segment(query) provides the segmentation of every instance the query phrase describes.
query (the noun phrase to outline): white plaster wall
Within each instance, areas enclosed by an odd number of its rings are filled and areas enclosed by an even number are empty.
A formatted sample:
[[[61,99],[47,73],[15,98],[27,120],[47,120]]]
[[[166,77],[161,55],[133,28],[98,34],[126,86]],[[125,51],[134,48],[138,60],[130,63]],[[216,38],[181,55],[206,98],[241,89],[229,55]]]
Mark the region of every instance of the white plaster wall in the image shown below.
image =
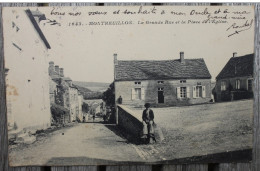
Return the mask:
[[[6,79],[7,87],[7,98],[10,99],[11,107],[11,112],[8,117],[8,122],[15,122],[19,130],[26,128],[41,129],[50,126],[50,120],[51,116],[50,109],[49,91],[48,70],[47,49],[40,38],[26,14],[25,11],[19,10],[19,12],[5,8],[3,13],[4,23],[4,37],[6,38],[4,41],[4,49],[5,67],[9,69],[9,71]],[[22,49],[20,50],[12,44],[14,43]],[[13,21],[15,26],[14,29],[12,23]],[[18,26],[19,31],[16,30]]]

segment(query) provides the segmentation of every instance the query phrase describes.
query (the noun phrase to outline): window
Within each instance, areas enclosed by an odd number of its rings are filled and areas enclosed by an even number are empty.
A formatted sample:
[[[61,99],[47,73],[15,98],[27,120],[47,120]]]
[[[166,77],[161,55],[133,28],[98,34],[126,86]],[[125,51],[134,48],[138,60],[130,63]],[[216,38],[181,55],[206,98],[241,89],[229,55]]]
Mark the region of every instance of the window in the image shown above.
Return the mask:
[[[221,91],[226,91],[226,82],[225,81],[221,81]]]
[[[158,84],[163,84],[165,82],[163,81],[158,81]]]
[[[141,85],[141,82],[135,82],[135,85]]]
[[[235,83],[235,85],[236,89],[240,89],[240,80],[238,78]]]
[[[196,86],[196,97],[202,97],[202,86]]]
[[[186,80],[180,80],[180,83],[186,83]]]
[[[247,85],[248,91],[252,91],[253,89],[253,79],[248,79],[248,83],[247,81],[248,87]]]
[[[165,89],[163,88],[158,88],[158,91],[163,91]]]
[[[190,87],[177,87],[177,98],[190,98]]]
[[[193,98],[206,98],[206,86],[198,85],[197,86],[193,86]]]
[[[132,88],[132,98],[130,99],[135,100],[144,100],[145,98],[145,93],[144,88]]]
[[[135,88],[135,99],[136,99],[140,100],[141,98],[141,88]]]
[[[180,96],[181,98],[185,98],[186,96],[186,87],[180,87]]]

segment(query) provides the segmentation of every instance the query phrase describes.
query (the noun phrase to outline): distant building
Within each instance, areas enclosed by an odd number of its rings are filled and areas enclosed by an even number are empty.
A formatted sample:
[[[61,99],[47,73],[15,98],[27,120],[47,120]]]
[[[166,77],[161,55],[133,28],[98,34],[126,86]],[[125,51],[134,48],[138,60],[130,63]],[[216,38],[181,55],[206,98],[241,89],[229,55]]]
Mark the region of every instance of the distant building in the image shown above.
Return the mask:
[[[50,78],[49,82],[50,86],[50,100],[51,102],[59,105],[64,107],[69,110],[70,117],[69,118],[69,122],[72,122],[77,120],[81,121],[83,120],[82,109],[82,96],[79,92],[77,88],[77,87],[72,84],[72,80],[68,77],[64,77],[64,69],[59,67],[58,65],[54,65],[54,61],[50,61],[49,64],[49,74]]]
[[[207,67],[203,59],[184,59],[184,53],[180,52],[180,59],[172,60],[167,60],[127,61],[117,60],[117,54],[114,55],[114,66],[115,76],[114,80],[115,84],[115,97],[116,103],[121,95],[123,105],[142,106],[148,102],[155,106],[167,106],[188,105],[209,102],[211,99],[211,76]]]
[[[254,54],[250,54],[242,56],[238,56],[235,52],[233,55],[225,66],[216,78],[216,85],[215,89],[216,93],[217,101],[226,101],[244,99],[253,98],[253,70],[254,58]]]
[[[6,69],[6,82],[7,86],[6,90],[7,102],[8,128],[9,132],[8,133],[13,135],[20,132],[29,132],[33,133],[37,130],[44,129],[50,126],[51,120],[49,93],[47,62],[46,64],[47,58],[48,50],[51,48],[39,26],[39,22],[45,18],[44,14],[40,13],[39,11],[33,12],[29,10],[17,10],[5,9],[5,13],[2,14],[4,18],[6,14],[10,20],[4,20],[3,28],[5,37],[9,37],[4,41],[5,61],[5,66],[9,69]],[[37,16],[33,14],[37,12]]]

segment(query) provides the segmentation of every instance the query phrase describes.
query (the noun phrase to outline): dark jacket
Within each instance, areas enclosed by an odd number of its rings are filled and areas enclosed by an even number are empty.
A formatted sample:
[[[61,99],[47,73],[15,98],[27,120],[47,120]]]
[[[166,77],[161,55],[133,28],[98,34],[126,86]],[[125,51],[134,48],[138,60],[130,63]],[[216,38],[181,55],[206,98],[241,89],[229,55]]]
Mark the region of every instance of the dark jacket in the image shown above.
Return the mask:
[[[146,111],[147,113],[147,109],[145,109],[143,112],[142,117],[143,121],[147,122],[155,120],[154,119],[154,114],[152,110],[150,109],[148,109],[149,111],[149,115],[147,115]]]

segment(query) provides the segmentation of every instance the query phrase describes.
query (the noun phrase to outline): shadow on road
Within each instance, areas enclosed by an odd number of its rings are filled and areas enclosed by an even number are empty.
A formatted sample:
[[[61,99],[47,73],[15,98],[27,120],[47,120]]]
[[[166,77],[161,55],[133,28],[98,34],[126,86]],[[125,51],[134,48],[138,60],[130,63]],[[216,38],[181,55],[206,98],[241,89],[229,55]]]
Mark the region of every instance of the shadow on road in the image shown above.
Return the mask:
[[[137,145],[140,145],[144,143],[139,139],[141,138],[137,137],[136,137],[128,133],[126,133],[128,132],[119,126],[115,124],[105,124],[105,125],[109,130],[113,131],[116,135],[122,137],[120,138],[126,139],[125,143],[129,144],[129,143]]]

